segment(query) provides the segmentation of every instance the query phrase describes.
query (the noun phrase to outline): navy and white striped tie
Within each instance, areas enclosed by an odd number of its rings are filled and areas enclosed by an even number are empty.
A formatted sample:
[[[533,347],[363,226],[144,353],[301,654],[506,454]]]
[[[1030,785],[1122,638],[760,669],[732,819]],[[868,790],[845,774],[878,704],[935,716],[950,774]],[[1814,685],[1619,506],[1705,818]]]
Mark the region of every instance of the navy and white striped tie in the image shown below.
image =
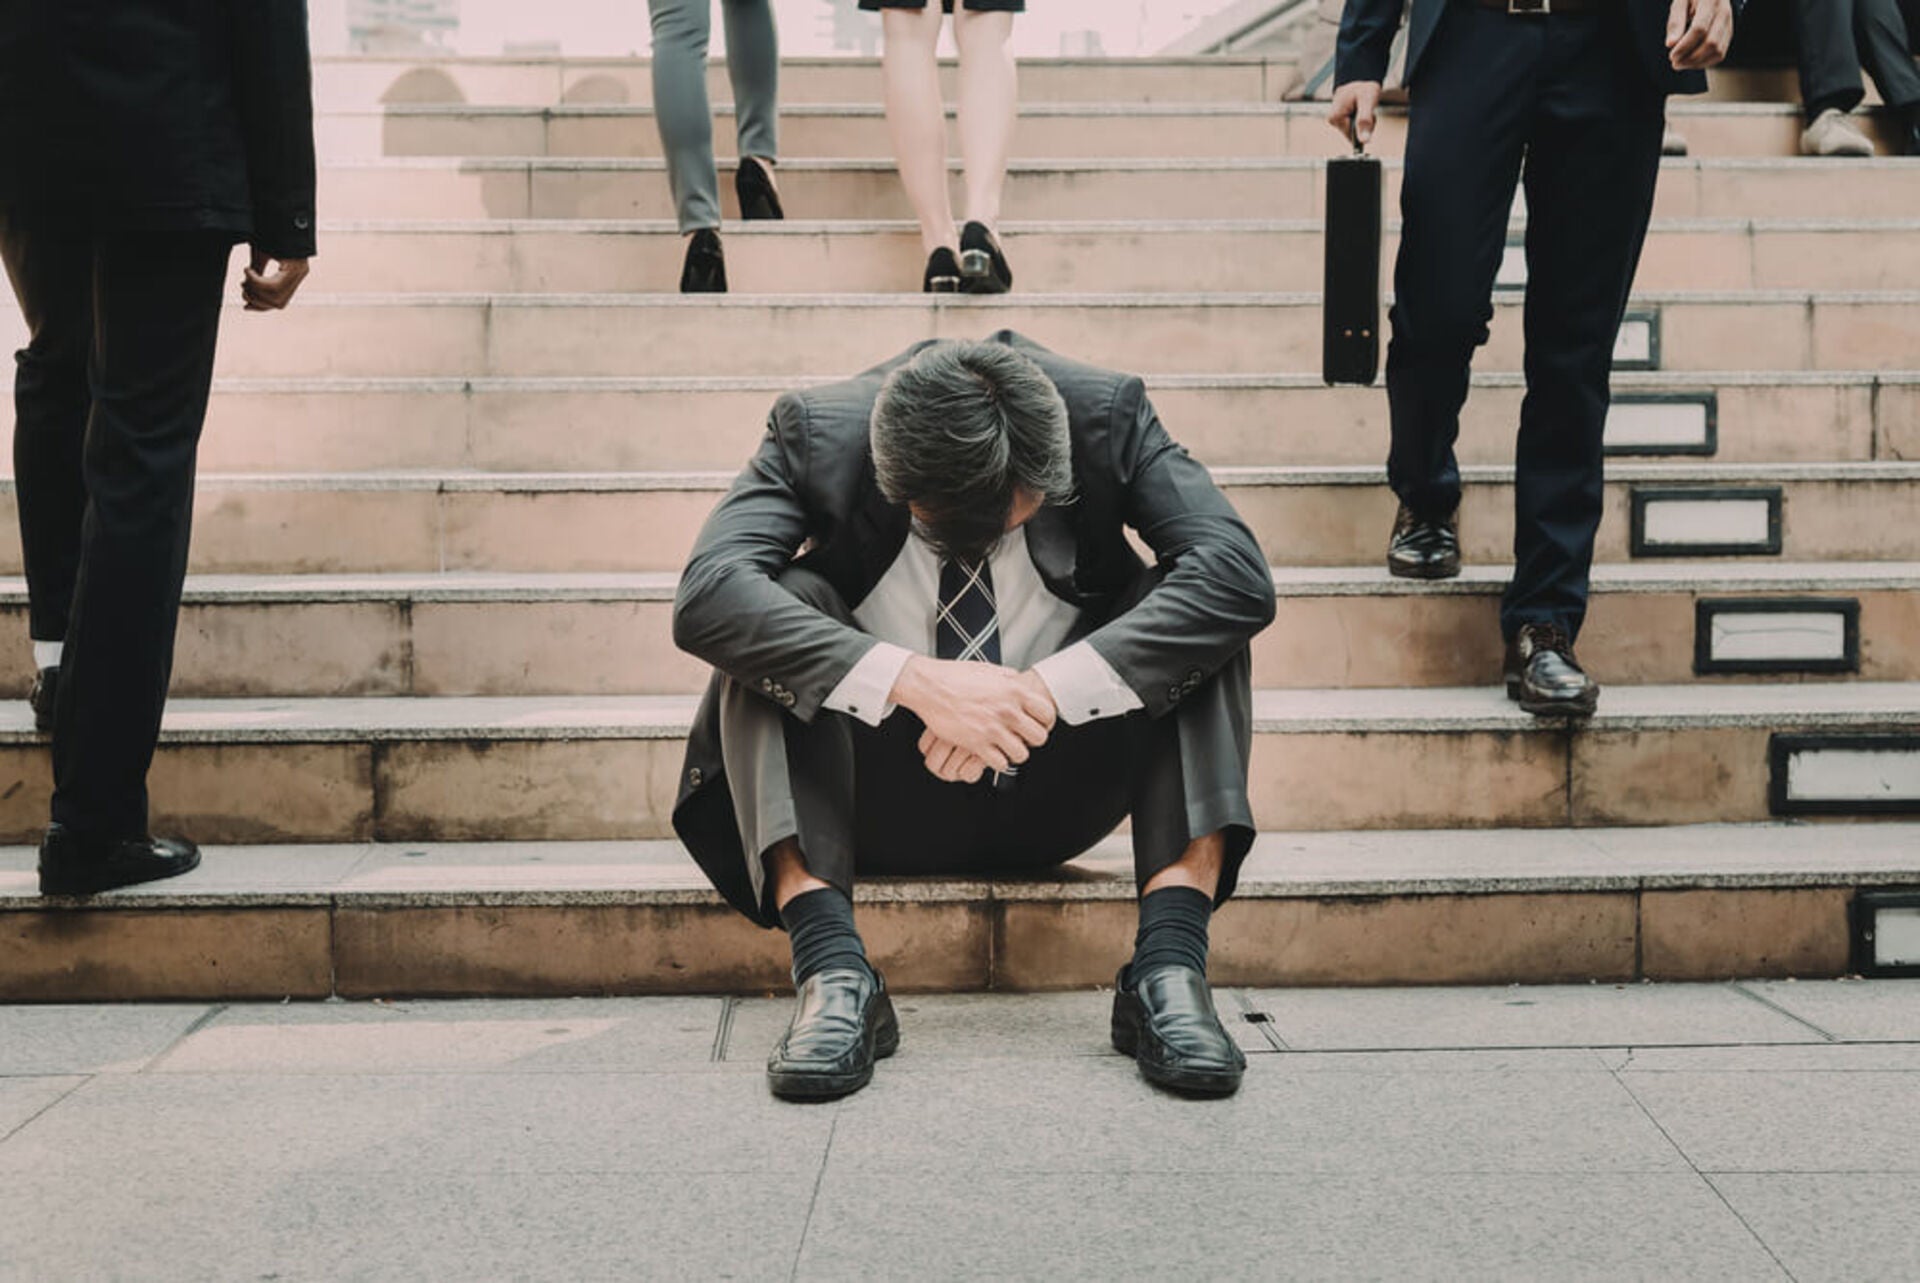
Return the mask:
[[[978,661],[998,665],[1001,661],[1001,639],[989,563],[984,559],[974,564],[950,558],[942,564],[939,588],[939,608],[936,622],[935,657],[944,660]]]

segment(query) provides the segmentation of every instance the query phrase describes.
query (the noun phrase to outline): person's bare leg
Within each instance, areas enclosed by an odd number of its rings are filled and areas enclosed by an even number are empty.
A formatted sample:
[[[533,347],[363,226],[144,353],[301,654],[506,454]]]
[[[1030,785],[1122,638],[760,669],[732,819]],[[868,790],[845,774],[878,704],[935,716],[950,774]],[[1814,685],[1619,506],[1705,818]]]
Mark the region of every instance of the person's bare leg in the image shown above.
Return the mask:
[[[944,106],[941,97],[936,53],[943,17],[940,5],[929,3],[923,10],[887,9],[882,11],[884,37],[883,70],[886,113],[902,183],[920,225],[925,254],[943,247],[957,250],[958,242],[949,193]]]
[[[798,896],[809,892],[828,888],[830,884],[814,876],[810,871],[796,839],[788,838],[776,844],[765,853],[764,863],[767,879],[766,883],[776,911],[784,910],[789,902]]]
[[[957,8],[954,17],[955,41],[959,51],[958,129],[965,175],[966,221],[978,221],[997,232],[1011,140],[1017,113],[1017,71],[1010,44],[1014,14],[1002,11],[968,11]]]
[[[1169,887],[1188,887],[1199,891],[1211,898],[1216,897],[1224,866],[1225,850],[1224,833],[1216,832],[1191,842],[1178,860],[1155,874],[1143,888],[1142,896]]]

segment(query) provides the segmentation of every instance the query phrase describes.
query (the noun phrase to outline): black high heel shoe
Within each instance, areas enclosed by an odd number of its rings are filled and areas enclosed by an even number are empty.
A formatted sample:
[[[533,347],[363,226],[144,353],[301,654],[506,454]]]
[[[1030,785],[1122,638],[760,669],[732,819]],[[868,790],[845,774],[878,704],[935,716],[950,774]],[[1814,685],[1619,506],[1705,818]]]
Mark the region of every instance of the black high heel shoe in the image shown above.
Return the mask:
[[[997,238],[982,222],[970,221],[963,227],[959,263],[963,279],[962,288],[964,292],[978,294],[998,294],[1008,292],[1012,284],[1012,273]]]
[[[961,292],[962,284],[962,272],[960,264],[952,250],[942,247],[933,252],[927,262],[923,284],[923,292],[936,294]]]
[[[754,157],[741,157],[736,170],[735,183],[742,219],[747,220],[784,220],[784,211],[779,196],[763,163]]]
[[[700,293],[726,293],[728,289],[724,258],[720,237],[715,229],[700,229],[693,234],[689,242],[679,289],[683,294]]]

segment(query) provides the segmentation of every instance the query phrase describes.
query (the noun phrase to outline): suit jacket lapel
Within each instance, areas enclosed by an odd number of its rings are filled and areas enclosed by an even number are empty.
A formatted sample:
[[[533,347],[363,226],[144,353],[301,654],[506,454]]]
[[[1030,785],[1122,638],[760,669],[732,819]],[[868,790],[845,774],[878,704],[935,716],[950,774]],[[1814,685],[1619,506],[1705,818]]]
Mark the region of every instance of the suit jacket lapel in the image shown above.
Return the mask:
[[[1081,597],[1076,583],[1077,535],[1067,510],[1049,505],[1040,509],[1024,526],[1029,557],[1049,591],[1063,600],[1078,604]]]

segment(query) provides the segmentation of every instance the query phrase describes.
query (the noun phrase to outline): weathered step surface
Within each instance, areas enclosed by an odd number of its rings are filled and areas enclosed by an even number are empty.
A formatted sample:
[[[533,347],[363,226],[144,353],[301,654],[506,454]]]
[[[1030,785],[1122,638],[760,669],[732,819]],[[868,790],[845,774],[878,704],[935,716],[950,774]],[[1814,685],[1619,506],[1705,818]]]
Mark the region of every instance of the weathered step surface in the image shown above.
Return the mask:
[[[536,473],[210,474],[201,478],[196,499],[194,569],[204,574],[347,574],[462,571],[507,572],[674,571],[683,565],[701,524],[734,477],[727,473]],[[1601,560],[1730,556],[1805,561],[1920,561],[1920,463],[1753,465],[1617,463],[1611,469],[1597,554]],[[1215,475],[1276,564],[1334,566],[1376,564],[1393,520],[1396,502],[1377,468],[1216,468]],[[1469,562],[1499,565],[1512,555],[1512,468],[1476,465],[1463,469],[1462,544]],[[0,573],[22,573],[17,542],[0,541]],[[0,530],[12,529],[12,484],[0,482]]]
[[[1753,821],[1822,808],[1870,814],[1920,805],[1920,683],[1613,687],[1606,692],[1598,718],[1576,731],[1529,717],[1495,688],[1257,691],[1252,795],[1257,824],[1278,829],[1554,827]],[[691,697],[608,697],[176,701],[170,708],[153,774],[154,824],[215,842],[586,840],[666,837],[694,702]],[[12,781],[0,803],[0,840],[25,841],[44,827],[49,789],[46,755],[21,701],[0,705],[0,774]]]
[[[446,378],[224,380],[217,384],[200,461],[208,472],[471,470],[490,472],[724,470],[739,468],[762,439],[768,409],[782,392],[821,381],[821,376],[727,378],[479,379]],[[1699,455],[1730,463],[1827,462],[1920,459],[1920,372],[1634,372],[1616,372],[1609,441],[1651,455]],[[1211,465],[1250,466],[1282,461],[1308,465],[1372,466],[1385,458],[1388,406],[1379,388],[1327,388],[1317,375],[1152,375],[1148,389],[1170,432]],[[1463,419],[1460,458],[1469,465],[1511,462],[1523,390],[1519,374],[1478,374]]]
[[[664,162],[657,159],[463,158],[414,157],[329,161],[321,171],[320,208],[328,218],[471,218],[665,218],[672,210]],[[1012,161],[1009,169],[1005,211],[1017,219],[1115,219],[1134,215],[1187,219],[1320,218],[1324,161],[1316,157],[1182,158],[1099,157]],[[1664,161],[1653,213],[1665,219],[1854,219],[1908,219],[1920,205],[1920,167],[1903,158],[1817,161],[1783,158],[1675,159]],[[913,217],[893,163],[883,151],[862,159],[794,159],[780,165],[782,199],[791,217],[816,219],[899,219]],[[1397,209],[1401,166],[1386,161],[1387,209]],[[723,215],[732,221],[737,215],[729,172],[722,184]],[[955,198],[962,196],[958,160],[952,164]]]
[[[635,58],[417,58],[356,55],[315,59],[314,98],[324,110],[370,109],[380,105],[470,104],[538,106],[651,103],[651,60]],[[1293,84],[1298,73],[1293,59],[1238,56],[1103,59],[1022,58],[1019,63],[1020,93],[1025,102],[1254,102],[1278,100]],[[875,58],[790,58],[781,59],[779,90],[784,104],[834,103],[877,99],[881,89],[881,66]],[[709,61],[709,93],[715,103],[731,102],[732,88],[724,59]],[[957,67],[950,58],[941,60],[942,91],[953,97]]]
[[[235,303],[216,370],[224,377],[399,376],[606,376],[827,375],[860,369],[917,338],[973,337],[1008,327],[1082,360],[1143,373],[1314,373],[1321,367],[1321,308],[1318,294],[1014,294],[1003,299],[913,295],[411,294],[318,295],[270,318],[245,315]],[[1912,335],[1920,324],[1920,292],[1739,291],[1635,294],[1623,331],[1623,365],[1652,363],[1662,370],[1906,370],[1914,367]],[[1483,370],[1518,371],[1521,361],[1521,300],[1511,295],[1497,301],[1491,341],[1478,360]]]
[[[753,927],[721,904],[676,844],[509,844],[210,849],[200,871],[171,882],[79,902],[37,898],[31,849],[0,850],[0,1001],[30,1001],[778,992],[787,986],[783,937]],[[1861,888],[1920,883],[1920,825],[1858,827],[1837,844],[1830,829],[1761,825],[1643,830],[1262,834],[1244,869],[1238,895],[1214,920],[1211,974],[1217,985],[1346,985],[1563,982],[1839,976],[1849,971],[1848,906]],[[898,990],[1063,989],[1108,984],[1132,941],[1134,888],[1124,842],[1110,841],[1057,874],[1013,881],[875,880],[858,888],[857,915],[872,954]]]
[[[325,109],[315,123],[321,154],[337,158],[415,155],[599,157],[659,157],[663,148],[651,104],[565,104],[552,106],[396,103],[378,107]],[[1335,156],[1351,148],[1326,122],[1326,107],[1316,103],[1052,101],[1027,98],[1012,136],[1013,154],[1020,157],[1173,156]],[[1700,157],[1797,157],[1804,118],[1795,104],[1701,102],[1670,108],[1670,121],[1689,141],[1690,155]],[[876,79],[859,100],[836,103],[784,103],[780,115],[780,146],[785,155],[816,158],[886,155],[892,145]],[[1389,110],[1369,146],[1377,156],[1400,156],[1406,145],[1406,115]],[[1887,155],[1898,156],[1898,119],[1886,112],[1864,112],[1855,118]],[[714,105],[717,151],[730,156],[735,131],[731,101],[721,100]],[[949,150],[958,155],[959,143],[953,108],[949,106]]]
[[[195,577],[188,582],[172,688],[176,696],[202,698],[390,696],[676,695],[702,690],[709,670],[672,645],[671,606],[676,580],[673,574],[528,574]],[[1920,681],[1920,563],[1648,563],[1598,567],[1595,602],[1579,650],[1588,669],[1609,685],[1856,677],[1874,681]],[[1256,684],[1276,688],[1488,686],[1501,680],[1497,601],[1509,571],[1504,566],[1473,566],[1458,580],[1430,585],[1394,579],[1378,568],[1275,568],[1280,614],[1254,644]],[[0,696],[22,698],[34,676],[25,647],[0,651]],[[25,584],[0,582],[0,616],[25,635]]]
[[[328,291],[635,293],[676,291],[686,244],[673,223],[663,221],[471,220],[456,222],[375,220],[324,225],[327,263],[315,285]],[[1180,220],[1008,222],[999,229],[1023,289],[1041,293],[1178,291],[1279,292],[1318,290],[1322,279],[1322,227],[1311,220]],[[1641,291],[1776,289],[1875,290],[1907,288],[1920,278],[1920,221],[1676,220],[1654,224],[1635,281]],[[787,221],[731,226],[724,237],[731,286],[744,293],[873,293],[904,290],[919,280],[925,263],[917,227],[904,221]],[[1390,262],[1397,248],[1397,224],[1390,228],[1384,253]]]

